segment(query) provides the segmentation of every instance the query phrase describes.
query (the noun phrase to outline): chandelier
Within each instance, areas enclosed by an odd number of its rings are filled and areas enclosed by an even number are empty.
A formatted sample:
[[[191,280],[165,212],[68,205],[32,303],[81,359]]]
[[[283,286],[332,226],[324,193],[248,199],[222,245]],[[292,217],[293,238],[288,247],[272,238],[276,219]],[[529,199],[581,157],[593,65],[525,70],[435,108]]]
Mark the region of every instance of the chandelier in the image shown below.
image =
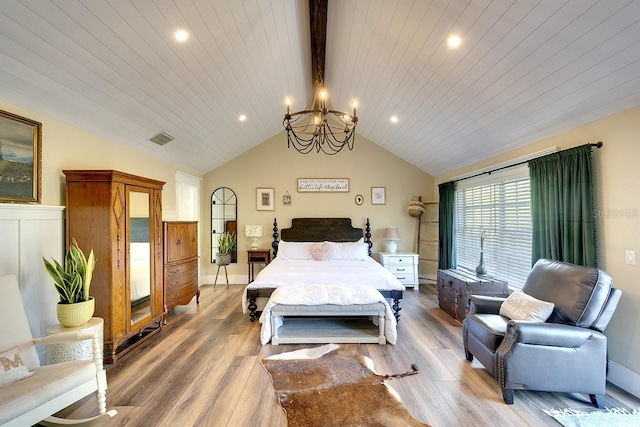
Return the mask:
[[[312,71],[312,78],[314,85],[313,96],[303,111],[290,112],[293,101],[290,97],[286,99],[286,113],[283,120],[283,125],[287,132],[287,147],[293,146],[300,153],[307,154],[314,150],[330,155],[338,154],[345,146],[352,150],[354,146],[355,136],[355,130],[358,120],[356,112],[357,101],[352,100],[353,114],[335,110],[331,104],[324,83],[325,48],[326,44],[327,0],[309,0],[310,10],[310,20]]]

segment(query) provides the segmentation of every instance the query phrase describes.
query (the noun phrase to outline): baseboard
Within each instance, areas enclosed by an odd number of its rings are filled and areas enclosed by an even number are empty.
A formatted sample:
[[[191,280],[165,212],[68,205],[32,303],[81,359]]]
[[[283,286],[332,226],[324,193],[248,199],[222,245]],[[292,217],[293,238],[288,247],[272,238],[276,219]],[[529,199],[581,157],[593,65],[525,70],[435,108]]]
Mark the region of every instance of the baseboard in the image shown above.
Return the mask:
[[[613,384],[640,399],[640,374],[632,371],[612,361],[609,361],[609,369],[607,377],[608,381]]]

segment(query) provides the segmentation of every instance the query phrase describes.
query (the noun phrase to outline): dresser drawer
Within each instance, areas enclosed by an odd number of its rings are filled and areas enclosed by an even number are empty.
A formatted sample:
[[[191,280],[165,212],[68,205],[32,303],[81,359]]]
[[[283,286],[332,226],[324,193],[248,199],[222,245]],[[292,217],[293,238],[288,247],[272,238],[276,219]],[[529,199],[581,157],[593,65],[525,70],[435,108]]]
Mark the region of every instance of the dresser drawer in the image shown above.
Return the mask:
[[[186,287],[192,287],[193,283],[197,283],[197,272],[187,272],[182,274],[176,275],[167,276],[165,280],[167,291],[171,292],[182,289]]]
[[[165,270],[167,275],[167,277],[171,277],[195,270],[197,271],[197,260],[193,260],[186,263],[175,265],[171,265],[165,266]]]
[[[390,265],[413,265],[414,263],[414,259],[416,258],[409,256],[385,256],[385,264]]]
[[[414,276],[413,272],[408,272],[404,273],[394,273],[394,275],[401,283],[406,285],[407,284],[411,285],[415,284],[416,280],[415,276]]]

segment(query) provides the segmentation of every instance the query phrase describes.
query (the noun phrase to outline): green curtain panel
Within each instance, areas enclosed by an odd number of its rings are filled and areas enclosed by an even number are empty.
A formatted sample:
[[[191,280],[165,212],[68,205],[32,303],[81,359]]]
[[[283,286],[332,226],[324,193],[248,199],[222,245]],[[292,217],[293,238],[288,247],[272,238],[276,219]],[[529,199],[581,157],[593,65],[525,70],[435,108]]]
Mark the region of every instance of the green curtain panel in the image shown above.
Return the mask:
[[[455,240],[455,182],[447,182],[439,185],[439,269],[448,269],[456,267]]]
[[[596,234],[594,217],[593,176],[591,146],[587,144],[545,156],[529,161],[533,225],[532,248],[532,266],[539,258],[548,258],[588,266],[597,266]]]

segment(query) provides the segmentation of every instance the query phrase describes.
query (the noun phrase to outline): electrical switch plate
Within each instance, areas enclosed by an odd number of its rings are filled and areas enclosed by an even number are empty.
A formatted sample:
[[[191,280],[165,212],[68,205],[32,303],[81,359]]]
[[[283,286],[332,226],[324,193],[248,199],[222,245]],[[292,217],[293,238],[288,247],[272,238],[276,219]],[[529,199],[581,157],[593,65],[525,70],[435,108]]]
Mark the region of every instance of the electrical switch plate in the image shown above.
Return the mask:
[[[626,250],[626,263],[630,265],[634,265],[636,264],[635,251],[633,250]]]

